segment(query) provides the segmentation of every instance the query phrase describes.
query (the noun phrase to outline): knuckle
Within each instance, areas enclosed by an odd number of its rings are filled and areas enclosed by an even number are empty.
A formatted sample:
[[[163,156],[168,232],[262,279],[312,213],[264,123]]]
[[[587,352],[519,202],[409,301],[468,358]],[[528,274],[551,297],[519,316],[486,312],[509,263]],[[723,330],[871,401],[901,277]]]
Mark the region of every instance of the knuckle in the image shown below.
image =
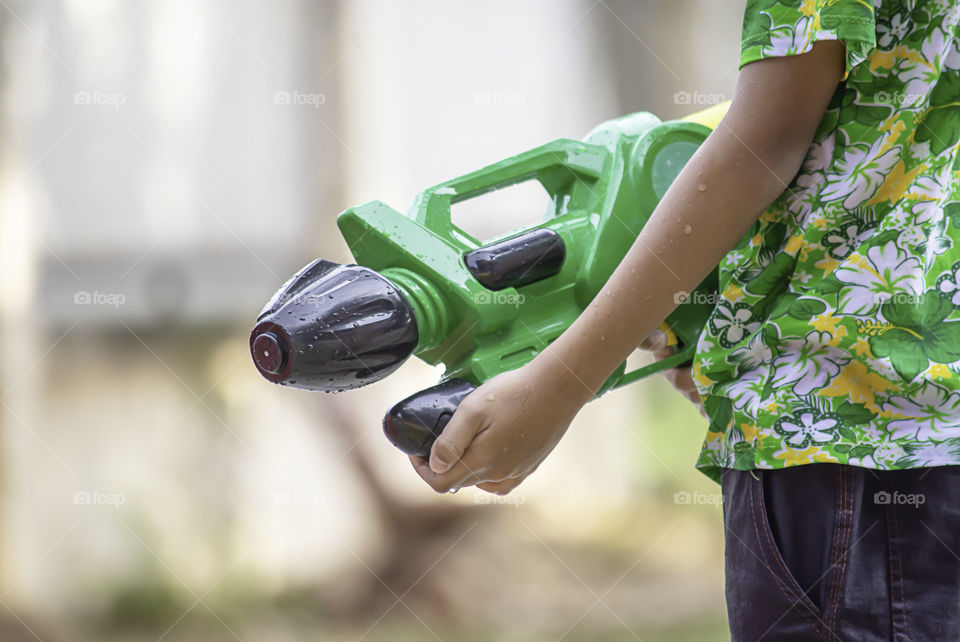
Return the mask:
[[[440,458],[448,461],[452,459],[457,459],[462,455],[462,451],[459,446],[453,443],[448,439],[443,439],[439,439],[433,444],[432,449]]]
[[[481,414],[479,409],[472,403],[469,403],[465,401],[458,407],[457,412],[460,413],[462,419],[464,420],[469,424],[475,423],[479,419]]]

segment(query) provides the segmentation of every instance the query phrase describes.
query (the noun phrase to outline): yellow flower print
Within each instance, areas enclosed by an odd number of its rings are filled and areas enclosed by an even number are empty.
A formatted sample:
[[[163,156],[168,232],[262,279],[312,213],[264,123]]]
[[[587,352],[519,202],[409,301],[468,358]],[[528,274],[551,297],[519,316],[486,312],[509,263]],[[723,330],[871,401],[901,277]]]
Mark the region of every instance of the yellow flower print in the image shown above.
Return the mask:
[[[820,8],[821,3],[816,0],[803,0],[800,10],[801,13],[806,16],[811,16],[816,15]]]
[[[952,372],[947,365],[939,363],[935,363],[930,365],[925,374],[929,378],[942,378],[946,379],[952,377]]]
[[[824,276],[830,275],[841,263],[828,255],[814,264],[814,267],[824,270]]]
[[[821,448],[816,446],[812,446],[801,450],[787,448],[774,453],[774,457],[784,461],[786,466],[805,464],[819,462],[824,462],[839,463],[839,461]]]
[[[744,296],[743,289],[735,284],[730,284],[724,291],[722,294],[723,297],[733,302],[736,302]]]
[[[839,345],[843,337],[847,336],[848,331],[846,326],[839,326],[834,333],[830,341],[828,342],[830,345],[837,346]]]
[[[786,252],[792,255],[796,255],[800,248],[802,244],[803,239],[802,235],[793,235],[788,241],[784,248]]]
[[[866,203],[867,206],[879,203],[890,201],[895,202],[901,198],[914,181],[919,173],[928,169],[927,166],[922,164],[906,173],[904,164],[902,159],[895,164],[890,173],[885,179],[876,192]]]
[[[705,442],[715,442],[721,440],[725,434],[722,432],[713,432],[708,429],[706,432]]]
[[[861,336],[857,338],[856,343],[852,347],[853,351],[859,356],[865,356],[869,358],[874,358],[874,355],[871,353],[868,340],[864,337]]]
[[[893,51],[883,51],[876,49],[871,52],[867,59],[870,64],[870,71],[875,72],[879,69],[891,70],[895,66],[896,57]]]
[[[822,212],[817,212],[814,216],[810,218],[809,222],[817,227],[822,230],[826,229],[829,224]]]
[[[712,385],[714,383],[713,380],[701,373],[701,363],[698,361],[694,363],[692,371],[692,378],[698,383],[705,387]]]
[[[850,361],[841,371],[838,377],[833,380],[829,386],[820,390],[818,394],[827,397],[841,397],[848,396],[853,403],[864,403],[871,406],[875,404],[874,392],[883,392],[894,387],[894,385],[879,375],[869,372],[866,365],[859,361]]]
[[[811,325],[820,332],[827,332],[833,335],[836,333],[837,328],[837,324],[841,319],[833,316],[829,311],[814,317]]]

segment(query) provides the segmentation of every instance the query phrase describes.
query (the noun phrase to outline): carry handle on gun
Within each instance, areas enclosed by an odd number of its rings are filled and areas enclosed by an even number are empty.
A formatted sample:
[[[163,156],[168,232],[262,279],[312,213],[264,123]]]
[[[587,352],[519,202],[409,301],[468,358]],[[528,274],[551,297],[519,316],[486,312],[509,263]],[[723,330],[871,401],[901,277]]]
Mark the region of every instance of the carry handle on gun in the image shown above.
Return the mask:
[[[393,372],[412,353],[431,364],[443,363],[447,368],[442,383],[403,400],[388,412],[383,426],[392,442],[406,452],[425,454],[465,394],[497,374],[523,365],[563,332],[592,300],[624,256],[667,188],[722,114],[717,108],[711,117],[662,123],[652,114],[641,113],[602,124],[583,141],[560,139],[423,191],[405,215],[376,200],[342,212],[337,223],[358,265],[339,265],[321,259],[302,269],[266,305],[251,336],[251,350],[260,373],[272,381],[312,390],[340,391],[374,382]],[[528,180],[538,180],[550,197],[550,205],[540,223],[482,243],[452,222],[451,207],[454,203]],[[709,313],[717,279],[715,272],[662,325],[678,351],[673,356],[627,373],[622,363],[597,394],[688,361]]]
[[[452,205],[494,191],[536,179],[555,203],[565,184],[569,184],[571,178],[585,184],[592,184],[599,178],[606,154],[598,154],[593,145],[564,140],[555,142],[513,157],[499,164],[495,171],[484,171],[459,177],[426,190],[411,210],[415,214],[417,222],[453,242],[462,244],[465,250],[480,248],[481,242],[452,222]],[[559,255],[559,262],[563,259],[562,240],[541,236],[542,241],[529,250],[525,259],[512,256],[514,263],[522,263],[517,269],[500,271],[508,273],[517,273],[527,283],[536,281],[550,273],[551,257]],[[687,363],[691,360],[696,348],[695,343],[690,342],[662,361],[624,373],[614,383],[603,388],[618,387],[645,377],[655,372]],[[517,281],[506,278],[485,281],[474,272],[474,276],[487,288],[497,290],[508,286],[517,287]],[[660,326],[668,337],[667,346],[676,346],[682,343],[671,325],[666,321]],[[555,209],[547,208],[544,222],[556,215]],[[536,271],[536,266],[543,266],[547,269]],[[518,245],[517,237],[512,237],[513,244]],[[522,237],[521,241],[529,242],[529,237]],[[503,250],[497,258],[503,261]]]

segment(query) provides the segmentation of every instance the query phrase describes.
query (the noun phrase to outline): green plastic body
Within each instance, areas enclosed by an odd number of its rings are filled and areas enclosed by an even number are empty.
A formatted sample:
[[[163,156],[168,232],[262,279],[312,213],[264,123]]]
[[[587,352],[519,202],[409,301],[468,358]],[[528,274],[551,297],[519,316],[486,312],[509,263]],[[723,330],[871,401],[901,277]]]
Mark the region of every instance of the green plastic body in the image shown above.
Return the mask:
[[[415,354],[428,363],[446,365],[444,378],[461,377],[478,386],[497,374],[523,366],[574,322],[618,266],[672,181],[710,132],[704,125],[683,121],[662,122],[646,111],[603,123],[583,141],[562,138],[430,188],[419,194],[405,215],[376,200],[347,210],[338,217],[338,225],[358,264],[377,270],[403,290],[414,309],[420,337]],[[555,230],[565,244],[566,253],[560,272],[536,282],[491,293],[468,270],[463,256],[478,247],[539,227]],[[451,222],[451,204],[529,180],[538,180],[551,198],[541,223],[480,242]],[[597,394],[691,360],[710,310],[717,283],[716,270],[664,321],[676,334],[678,350],[673,356],[627,373],[622,363]]]

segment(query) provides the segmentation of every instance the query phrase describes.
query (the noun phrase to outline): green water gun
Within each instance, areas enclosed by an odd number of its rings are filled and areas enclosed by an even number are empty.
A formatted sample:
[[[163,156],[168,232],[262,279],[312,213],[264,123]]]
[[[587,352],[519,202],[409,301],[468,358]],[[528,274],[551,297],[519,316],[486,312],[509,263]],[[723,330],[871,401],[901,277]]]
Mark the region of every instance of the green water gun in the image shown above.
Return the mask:
[[[342,265],[319,258],[299,271],[267,302],[250,336],[251,354],[260,373],[272,382],[308,390],[340,392],[378,381],[395,371],[412,353],[427,363],[446,365],[441,383],[402,400],[386,413],[383,429],[392,443],[405,452],[425,456],[462,399],[489,378],[527,363],[575,321],[618,266],[671,183],[726,111],[726,103],[678,120],[662,122],[650,113],[640,112],[601,124],[582,141],[562,138],[422,191],[405,215],[376,200],[345,210],[336,221],[357,263]],[[528,180],[537,180],[551,199],[541,222],[482,242],[451,222],[451,205]],[[712,306],[718,278],[715,270],[660,326],[676,350],[672,356],[629,372],[622,363],[596,395],[690,361]]]

